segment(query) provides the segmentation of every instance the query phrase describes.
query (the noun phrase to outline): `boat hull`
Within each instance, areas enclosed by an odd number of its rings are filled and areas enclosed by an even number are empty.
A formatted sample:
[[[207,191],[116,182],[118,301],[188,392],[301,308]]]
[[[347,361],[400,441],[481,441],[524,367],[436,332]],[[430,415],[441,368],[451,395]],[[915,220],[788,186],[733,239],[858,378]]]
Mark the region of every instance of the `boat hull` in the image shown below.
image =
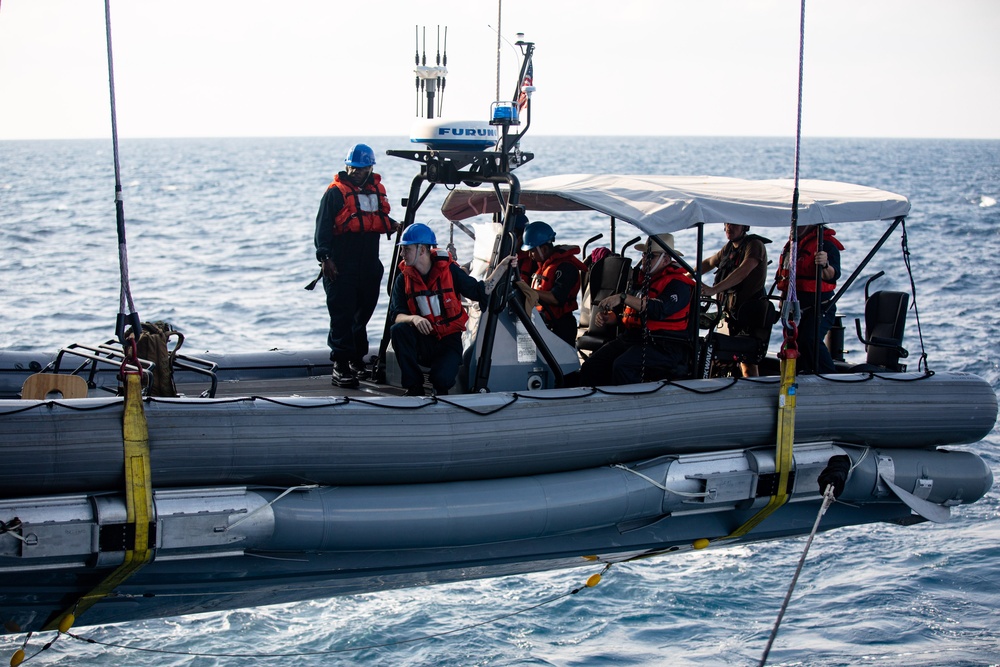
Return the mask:
[[[159,490],[154,495],[153,559],[88,610],[81,624],[110,623],[572,567],[591,566],[690,550],[701,540],[719,546],[799,535],[810,531],[821,501],[817,479],[832,456],[850,455],[853,467],[840,499],[822,519],[821,530],[874,522],[910,524],[925,520],[905,501],[911,490],[927,505],[946,516],[950,505],[974,502],[992,486],[992,474],[981,458],[971,453],[935,450],[880,450],[816,442],[795,448],[788,501],[746,535],[733,532],[769,503],[776,474],[772,449],[766,448],[664,457],[628,465],[516,478],[425,484],[281,489],[236,487]],[[8,632],[39,631],[96,586],[127,558],[104,537],[125,521],[125,501],[121,494],[77,494],[0,501],[0,516],[19,519],[18,536],[0,534],[0,620]]]
[[[776,438],[778,382],[776,378],[742,380],[712,379],[606,388],[454,396],[441,399],[400,397],[324,398],[152,399],[145,403],[153,484],[155,488],[255,484],[293,485],[306,483],[358,485],[425,483],[511,477],[576,470],[673,454],[726,450],[774,444]],[[923,448],[976,442],[988,434],[997,420],[997,398],[989,384],[972,374],[944,373],[929,376],[905,374],[797,378],[796,442],[828,440],[884,448]],[[0,437],[5,465],[0,468],[0,497],[117,490],[122,483],[123,463],[120,398],[65,401],[0,401]]]

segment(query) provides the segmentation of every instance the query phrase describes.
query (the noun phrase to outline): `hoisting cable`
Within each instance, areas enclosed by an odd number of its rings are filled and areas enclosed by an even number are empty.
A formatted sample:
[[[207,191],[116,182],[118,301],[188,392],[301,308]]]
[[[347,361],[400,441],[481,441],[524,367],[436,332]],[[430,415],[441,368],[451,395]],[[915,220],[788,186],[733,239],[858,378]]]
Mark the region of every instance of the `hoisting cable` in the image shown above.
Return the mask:
[[[764,667],[775,638],[799,577],[821,519],[834,500],[834,485],[828,485],[824,492],[822,503],[797,565],[795,572],[771,632],[760,662],[758,667]]]
[[[801,0],[800,24],[797,121],[794,158],[794,182],[792,198],[788,261],[788,287],[781,314],[784,334],[782,346],[779,352],[781,380],[778,399],[777,437],[775,457],[775,471],[778,483],[773,487],[768,504],[722,540],[740,538],[748,533],[788,500],[790,494],[789,483],[793,459],[794,429],[797,386],[796,381],[796,360],[799,355],[797,344],[797,335],[800,311],[795,288],[797,259],[797,223],[798,217],[800,156],[804,54],[805,0]]]
[[[116,335],[124,350],[126,346],[126,329],[129,325],[134,335],[137,339],[141,331],[141,320],[135,309],[130,289],[129,280],[123,195],[121,180],[116,113],[110,12],[110,0],[105,0],[106,30],[110,99],[115,185],[116,224],[117,230],[120,273],[120,303],[116,326]]]
[[[116,331],[123,348],[121,371],[124,388],[124,397],[122,421],[126,523],[102,527],[101,540],[111,543],[125,552],[123,562],[99,584],[49,622],[43,629],[67,632],[77,616],[105,597],[151,559],[155,540],[155,528],[148,440],[148,428],[142,401],[142,367],[138,359],[137,340],[141,332],[141,322],[132,302],[128,278],[125,229],[117,136],[110,13],[110,0],[105,0],[106,27],[115,175],[115,194],[121,279],[121,299]],[[130,325],[132,336],[126,339],[126,319]]]

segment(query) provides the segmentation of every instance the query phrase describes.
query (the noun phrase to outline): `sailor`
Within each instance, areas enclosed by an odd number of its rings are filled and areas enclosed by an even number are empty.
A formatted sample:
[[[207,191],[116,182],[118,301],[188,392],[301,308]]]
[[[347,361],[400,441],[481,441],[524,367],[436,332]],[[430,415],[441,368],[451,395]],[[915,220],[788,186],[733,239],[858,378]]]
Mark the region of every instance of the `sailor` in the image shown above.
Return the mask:
[[[836,320],[836,306],[828,303],[836,288],[836,281],[841,277],[840,252],[844,247],[836,237],[833,229],[824,226],[821,245],[817,243],[819,226],[810,226],[800,230],[798,240],[795,288],[801,308],[801,318],[797,334],[797,342],[799,353],[797,369],[801,371],[824,373],[832,373],[836,370],[832,357],[824,341],[825,336]],[[789,266],[790,260],[789,243],[785,244],[775,278],[777,287],[786,298],[789,286]],[[821,308],[820,321],[817,329],[816,307]],[[817,277],[819,277],[820,289],[817,293]],[[818,368],[813,360],[818,358]]]
[[[421,366],[430,367],[429,375],[435,394],[444,396],[455,385],[462,355],[462,334],[465,330],[468,315],[462,303],[462,297],[477,301],[482,309],[486,308],[488,298],[514,259],[512,255],[500,261],[492,273],[483,282],[471,277],[443,250],[437,249],[436,236],[426,224],[414,223],[405,230],[400,241],[402,260],[392,288],[389,311],[391,341],[401,372],[401,382],[407,396],[423,396],[425,392]]]
[[[728,242],[719,252],[704,259],[701,265],[702,274],[716,268],[713,286],[702,288],[702,295],[709,297],[720,295],[721,309],[725,315],[729,335],[757,337],[759,352],[757,358],[751,362],[740,362],[743,377],[759,376],[758,362],[766,354],[771,328],[775,320],[774,309],[768,300],[764,289],[767,273],[767,255],[765,246],[770,240],[754,234],[748,234],[749,226],[730,223],[724,223],[724,229]]]
[[[519,272],[521,281],[530,286],[534,272],[537,268],[537,264],[531,257],[529,251],[522,250],[524,230],[529,223],[528,217],[523,213],[519,213],[515,219],[514,231],[515,235],[515,246],[517,249],[517,265]]]
[[[642,262],[630,288],[625,292],[609,296],[601,301],[594,316],[599,327],[617,319],[619,311],[624,332],[594,352],[583,364],[575,383],[579,386],[620,385],[660,379],[676,379],[689,375],[690,345],[686,335],[690,321],[694,281],[683,267],[649,236],[645,243],[635,245],[643,254]],[[670,233],[655,236],[666,246],[674,250],[674,239]]]
[[[579,246],[554,245],[556,234],[550,225],[541,221],[534,221],[527,224],[524,230],[521,250],[528,252],[529,258],[538,264],[531,280],[531,288],[537,293],[538,303],[537,307],[547,328],[571,345],[575,346],[578,324],[573,312],[578,308],[577,299],[581,283],[581,272],[587,269],[586,265],[576,257],[580,252]]]
[[[379,258],[379,239],[381,234],[391,235],[399,225],[389,217],[390,205],[380,175],[374,172],[375,153],[367,144],[355,144],[345,157],[345,170],[338,172],[322,198],[316,221],[315,237],[316,257],[322,266],[323,282],[330,319],[328,342],[333,368],[332,383],[341,387],[355,387],[367,371],[364,359],[369,349],[367,325],[377,305],[383,273],[383,266]]]

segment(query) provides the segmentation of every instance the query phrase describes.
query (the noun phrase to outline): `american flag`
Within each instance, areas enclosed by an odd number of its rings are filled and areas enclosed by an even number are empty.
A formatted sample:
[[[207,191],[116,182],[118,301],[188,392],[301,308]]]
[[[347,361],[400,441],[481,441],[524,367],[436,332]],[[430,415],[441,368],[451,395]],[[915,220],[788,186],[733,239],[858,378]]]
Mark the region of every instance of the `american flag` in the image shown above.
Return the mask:
[[[533,86],[533,62],[529,61],[524,78],[521,84],[521,91],[517,102],[518,110],[522,110],[526,105],[528,100],[528,96],[524,89],[526,87]]]

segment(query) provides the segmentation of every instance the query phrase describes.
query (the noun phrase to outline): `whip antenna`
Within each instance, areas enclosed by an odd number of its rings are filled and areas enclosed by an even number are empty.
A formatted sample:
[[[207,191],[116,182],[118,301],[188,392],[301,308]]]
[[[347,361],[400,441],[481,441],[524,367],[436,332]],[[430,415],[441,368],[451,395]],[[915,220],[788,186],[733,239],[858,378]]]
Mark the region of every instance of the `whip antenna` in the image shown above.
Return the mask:
[[[500,96],[501,49],[502,21],[502,0],[498,0],[498,5],[497,38],[496,85],[496,93],[494,99],[499,100]]]
[[[420,117],[421,113],[420,109],[421,93],[421,80],[418,73],[415,77],[415,90],[416,94],[415,109],[415,115]],[[420,66],[419,49],[419,26],[415,26],[415,70]]]
[[[447,64],[447,26],[444,27],[444,38],[443,61],[439,64],[442,72],[439,78],[440,89],[439,96],[438,116],[440,117],[443,112],[443,97],[446,84]]]
[[[446,80],[447,70],[447,27],[445,27],[445,42],[443,55],[441,47],[441,25],[437,29],[437,41],[436,64],[427,66],[426,26],[422,27],[423,43],[421,47],[421,26],[416,26],[416,33],[417,47],[415,53],[415,85],[417,90],[418,100],[416,107],[418,117],[423,116],[425,112],[424,97],[426,93],[426,118],[433,119],[436,115],[440,116],[443,106],[443,92]],[[438,95],[437,102],[434,95]]]

